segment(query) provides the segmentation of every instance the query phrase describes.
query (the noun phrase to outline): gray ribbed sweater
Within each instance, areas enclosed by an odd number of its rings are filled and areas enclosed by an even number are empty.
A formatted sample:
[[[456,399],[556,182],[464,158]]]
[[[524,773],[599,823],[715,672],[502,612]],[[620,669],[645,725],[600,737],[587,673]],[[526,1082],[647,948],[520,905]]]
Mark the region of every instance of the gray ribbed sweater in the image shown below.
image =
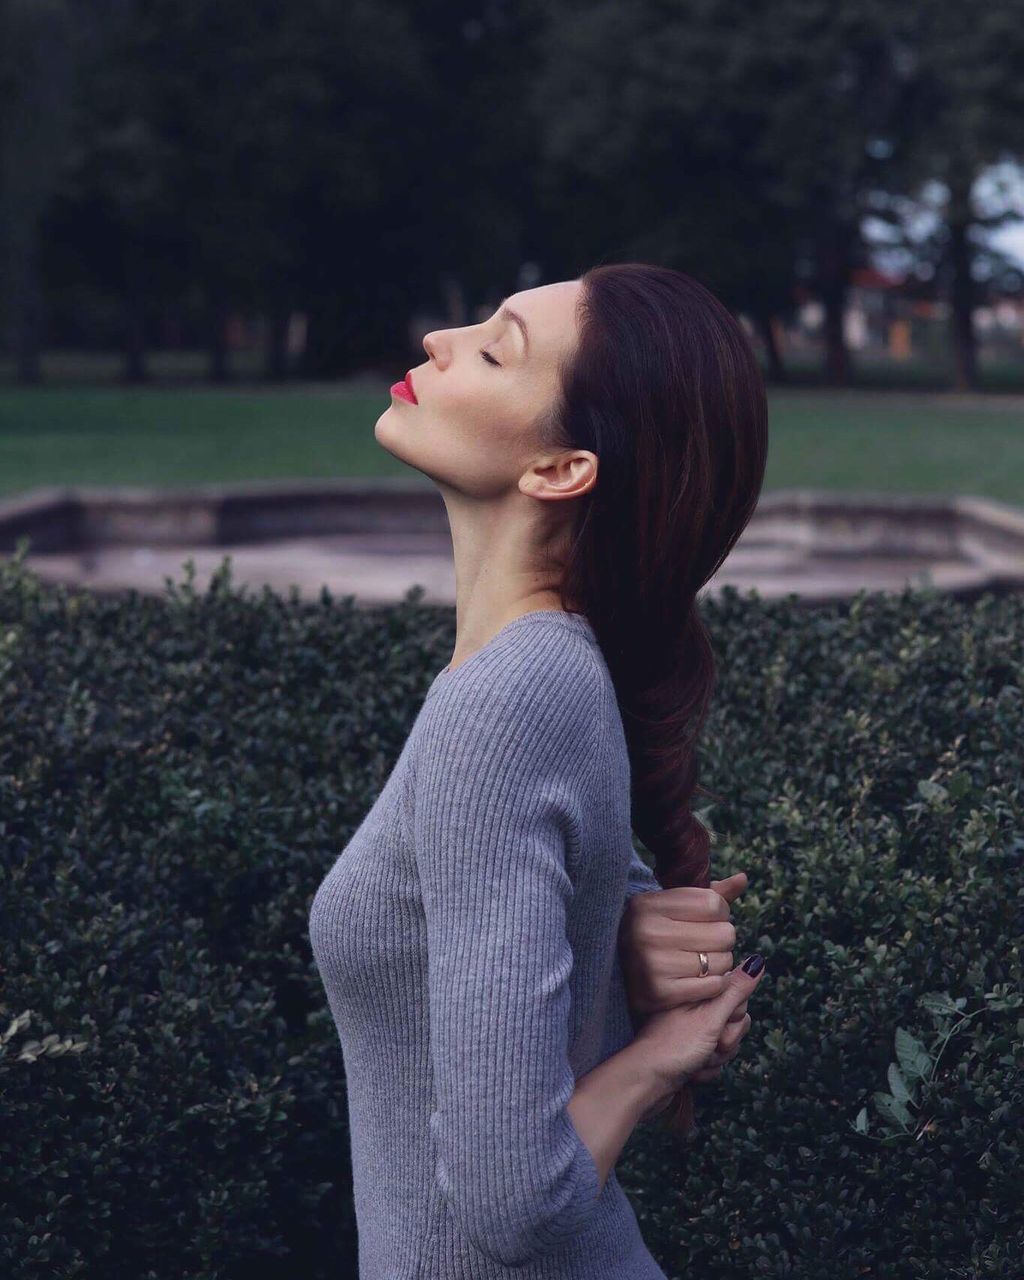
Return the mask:
[[[437,674],[381,793],[316,891],[309,914],[309,937],[341,1043],[347,1089],[360,1280],[666,1280],[641,1237],[632,1207],[612,1171],[598,1196],[598,1169],[565,1110],[577,1079],[634,1038],[617,955],[617,930],[628,893],[660,887],[631,845],[629,760],[613,685],[592,629],[584,615],[548,610],[522,614],[458,666]]]

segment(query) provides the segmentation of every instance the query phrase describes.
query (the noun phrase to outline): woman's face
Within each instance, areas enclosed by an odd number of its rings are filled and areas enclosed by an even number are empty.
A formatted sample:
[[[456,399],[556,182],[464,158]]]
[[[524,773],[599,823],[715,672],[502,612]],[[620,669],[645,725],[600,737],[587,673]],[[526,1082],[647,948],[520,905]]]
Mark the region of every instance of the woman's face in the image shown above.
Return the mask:
[[[581,285],[578,279],[538,286],[509,296],[493,315],[482,323],[428,333],[422,341],[429,360],[409,371],[417,404],[393,394],[391,404],[375,424],[375,439],[391,453],[444,486],[475,497],[499,496],[514,486],[540,450],[535,425],[555,401],[558,391],[558,364],[574,350],[578,334],[575,311]],[[521,326],[508,312],[521,318]]]

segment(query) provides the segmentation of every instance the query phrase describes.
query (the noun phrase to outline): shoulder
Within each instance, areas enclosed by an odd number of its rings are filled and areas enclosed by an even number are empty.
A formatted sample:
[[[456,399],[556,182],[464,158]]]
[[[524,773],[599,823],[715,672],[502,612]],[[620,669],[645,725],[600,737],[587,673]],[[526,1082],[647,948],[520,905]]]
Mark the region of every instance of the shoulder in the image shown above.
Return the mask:
[[[519,618],[453,671],[446,673],[427,704],[432,719],[443,724],[459,723],[465,728],[476,724],[495,728],[511,719],[535,727],[548,723],[566,726],[593,725],[604,695],[602,665],[595,643],[577,626],[563,615],[540,612]]]
[[[478,775],[498,770],[522,783],[531,772],[551,777],[590,766],[596,754],[606,695],[600,651],[582,628],[559,616],[547,618],[535,616],[507,628],[433,687],[419,717],[417,755],[429,758],[428,773],[469,769]]]

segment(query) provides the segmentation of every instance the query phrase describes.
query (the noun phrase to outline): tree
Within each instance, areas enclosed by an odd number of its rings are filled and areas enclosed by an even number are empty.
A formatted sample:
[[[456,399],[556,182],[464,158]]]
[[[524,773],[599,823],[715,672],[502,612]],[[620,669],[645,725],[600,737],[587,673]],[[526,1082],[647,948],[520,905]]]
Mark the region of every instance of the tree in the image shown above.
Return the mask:
[[[849,276],[866,254],[860,231],[865,194],[883,178],[884,162],[873,142],[890,129],[898,82],[890,9],[878,0],[855,0],[838,7],[825,0],[687,0],[668,9],[657,0],[640,0],[627,8],[611,1],[582,10],[575,0],[558,0],[552,11],[550,46],[536,105],[547,126],[547,151],[587,208],[591,239],[691,270],[755,317],[778,375],[782,363],[772,349],[770,316],[791,306],[795,265],[802,256],[810,265],[810,283],[825,304],[826,372],[829,382],[843,384],[851,376],[842,323]]]
[[[68,147],[71,96],[74,79],[74,15],[64,0],[7,0],[0,9],[0,93],[6,108],[0,121],[0,268],[7,280],[1,292],[7,303],[6,321],[14,351],[18,382],[29,383],[41,380],[40,354],[43,329],[42,290],[40,280],[40,225],[59,182]]]
[[[973,273],[981,250],[976,231],[993,227],[1016,214],[1011,207],[983,215],[974,198],[975,184],[981,172],[999,160],[1019,158],[1024,150],[1021,122],[1024,117],[1024,3],[1020,0],[991,0],[983,6],[944,5],[937,0],[921,0],[899,11],[902,58],[906,71],[900,114],[899,147],[896,157],[899,190],[916,198],[926,184],[941,181],[946,192],[944,252],[939,271],[946,278],[950,304],[955,387],[962,391],[980,386],[973,314],[979,290]]]

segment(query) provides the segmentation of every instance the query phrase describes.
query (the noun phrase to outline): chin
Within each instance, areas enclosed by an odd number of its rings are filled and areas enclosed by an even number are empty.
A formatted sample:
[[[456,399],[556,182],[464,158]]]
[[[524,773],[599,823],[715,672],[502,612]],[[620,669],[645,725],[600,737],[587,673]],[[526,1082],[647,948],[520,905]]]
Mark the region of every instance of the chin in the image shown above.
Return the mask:
[[[394,411],[394,406],[389,406],[377,419],[374,428],[374,436],[377,443],[398,460],[412,466],[416,465],[405,455],[402,447],[403,441],[408,439],[408,433],[401,432],[399,417]]]
[[[374,428],[374,435],[378,442],[383,444],[388,432],[394,429],[391,424],[395,422],[395,415],[393,411],[393,406],[389,405],[380,415],[376,421]]]

